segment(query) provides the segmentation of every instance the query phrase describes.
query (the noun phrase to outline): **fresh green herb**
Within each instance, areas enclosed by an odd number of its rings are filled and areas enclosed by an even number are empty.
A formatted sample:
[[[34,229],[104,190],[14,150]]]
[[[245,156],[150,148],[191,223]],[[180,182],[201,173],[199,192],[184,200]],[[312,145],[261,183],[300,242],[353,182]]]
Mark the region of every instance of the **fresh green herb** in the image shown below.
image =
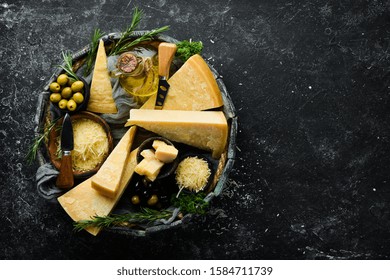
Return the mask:
[[[63,69],[68,75],[68,76],[77,81],[78,80],[79,80],[78,76],[74,73],[73,68],[73,59],[71,54],[69,53],[62,52],[63,60],[64,60],[64,64],[63,65],[59,65],[59,67]]]
[[[116,55],[126,51],[142,42],[152,41],[157,35],[168,30],[169,30],[169,26],[164,26],[157,29],[152,30],[147,32],[138,38],[135,39],[131,41],[127,40],[122,43],[122,46],[118,46],[116,45],[112,52],[112,55]]]
[[[183,193],[183,192],[177,197],[178,196],[173,196],[171,200],[172,204],[176,207],[180,208],[183,213],[201,214],[205,214],[208,207],[208,202],[204,201],[206,194],[202,192],[194,193]]]
[[[202,52],[203,48],[203,43],[200,41],[196,41],[192,42],[192,41],[183,40],[177,44],[177,47],[176,56],[183,60],[183,62],[187,61],[190,57],[196,54],[200,54]]]
[[[92,220],[81,220],[74,223],[74,228],[77,232],[89,227],[97,227],[101,228],[113,226],[125,226],[136,223],[151,222],[161,219],[167,219],[172,216],[173,212],[169,210],[156,210],[148,208],[142,208],[140,212],[122,214],[106,216],[95,216],[90,219]],[[189,213],[196,214],[205,214],[208,206],[208,202],[204,201],[205,194],[201,192],[197,193],[183,193],[178,197],[173,197],[172,200],[173,205],[180,208],[181,213],[185,214]]]
[[[119,50],[122,49],[124,44],[126,44],[126,40],[127,41],[129,36],[134,32],[141,20],[143,15],[143,12],[136,7],[135,8],[132,17],[132,21],[130,25],[131,26],[128,26],[124,32],[122,32],[121,36],[118,41],[115,45],[111,50],[110,55],[114,55],[119,53],[118,49]]]
[[[114,226],[125,226],[132,223],[152,222],[161,219],[166,219],[172,216],[172,211],[165,210],[161,211],[148,208],[142,208],[140,212],[114,215],[106,216],[95,216],[90,220],[81,220],[74,223],[74,228],[76,231],[80,231],[83,229],[90,227],[97,227],[102,228]]]
[[[34,138],[33,142],[29,149],[28,154],[27,152],[26,158],[29,164],[31,164],[35,161],[38,150],[40,146],[45,139],[46,142],[48,138],[51,131],[55,125],[58,119],[52,121],[49,125],[44,131],[43,133]]]
[[[143,14],[142,10],[135,8],[133,14],[131,23],[121,35],[119,39],[114,45],[111,50],[109,55],[117,55],[128,50],[133,47],[142,42],[149,41],[153,40],[155,36],[165,31],[169,30],[169,26],[164,26],[147,32],[143,35],[136,39],[132,40],[131,36],[139,24],[142,18]]]
[[[86,66],[84,71],[84,75],[86,76],[90,74],[92,70],[92,67],[95,61],[99,43],[100,38],[106,34],[100,30],[99,28],[95,29],[91,39],[91,47],[89,51],[88,52],[86,60]]]

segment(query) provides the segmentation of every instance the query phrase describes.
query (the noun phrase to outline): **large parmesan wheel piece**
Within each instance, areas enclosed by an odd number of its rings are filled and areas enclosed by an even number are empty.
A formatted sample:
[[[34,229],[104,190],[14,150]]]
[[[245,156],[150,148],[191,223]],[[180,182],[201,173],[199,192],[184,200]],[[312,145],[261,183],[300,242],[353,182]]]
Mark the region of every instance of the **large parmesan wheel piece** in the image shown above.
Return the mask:
[[[208,65],[200,55],[194,55],[184,63],[184,64],[168,81],[170,87],[163,106],[163,110],[183,110],[198,111],[216,108],[223,106],[223,101],[221,93],[217,83]],[[156,94],[149,98],[147,102],[140,109],[155,109]]]

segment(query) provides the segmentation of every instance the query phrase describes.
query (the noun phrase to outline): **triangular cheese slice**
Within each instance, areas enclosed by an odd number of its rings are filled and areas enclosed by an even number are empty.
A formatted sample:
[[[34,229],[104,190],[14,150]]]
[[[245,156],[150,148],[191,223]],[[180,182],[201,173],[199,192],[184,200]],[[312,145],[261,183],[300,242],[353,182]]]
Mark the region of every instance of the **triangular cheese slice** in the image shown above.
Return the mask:
[[[188,110],[197,111],[211,109],[223,106],[223,102],[221,93],[217,83],[208,65],[200,55],[192,55],[183,65],[168,81],[170,87],[166,98],[163,107],[164,110]],[[155,109],[156,94],[149,98],[147,102],[140,109]]]
[[[228,128],[227,121],[222,111],[193,111],[171,110],[152,110],[132,109],[130,112],[130,118],[125,126],[136,125],[158,134],[170,140],[182,143],[208,151],[212,151],[212,158],[219,158],[223,152],[226,146],[228,134]]]
[[[92,187],[103,195],[114,198],[119,190],[121,182],[125,164],[129,155],[131,146],[135,137],[136,127],[132,127],[127,131],[105,161],[98,171],[93,177],[92,182]]]
[[[90,98],[88,103],[87,110],[97,113],[117,113],[117,108],[114,100],[112,94],[112,88],[110,78],[107,67],[107,58],[104,46],[103,40],[100,40],[97,53],[96,58],[93,74],[90,91]]]
[[[134,149],[126,162],[123,174],[123,179],[121,182],[119,191],[114,198],[107,197],[101,194],[91,187],[91,182],[93,177],[89,178],[58,198],[60,204],[71,218],[75,221],[85,220],[89,220],[95,216],[108,216],[119,200],[123,193],[134,172],[135,166],[137,165],[137,161],[136,157],[138,149]],[[101,228],[95,227],[90,227],[85,230],[95,236],[100,232]]]

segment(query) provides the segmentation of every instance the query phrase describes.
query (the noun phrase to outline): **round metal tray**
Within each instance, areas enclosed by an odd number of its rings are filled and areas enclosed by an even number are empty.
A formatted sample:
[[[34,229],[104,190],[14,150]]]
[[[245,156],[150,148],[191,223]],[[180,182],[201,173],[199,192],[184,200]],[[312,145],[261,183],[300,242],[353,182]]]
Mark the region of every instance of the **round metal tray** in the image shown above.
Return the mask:
[[[214,188],[209,192],[205,198],[209,203],[214,197],[218,196],[226,185],[229,174],[233,166],[235,158],[237,126],[237,120],[236,111],[230,96],[221,77],[215,69],[208,63],[222,94],[224,105],[222,110],[229,124],[228,144],[226,149],[221,158],[223,164],[219,172],[217,181]],[[58,68],[48,80],[48,83],[44,85],[43,89],[36,91],[38,98],[36,114],[34,120],[34,127],[35,136],[39,135],[43,130],[45,125],[46,115],[48,114],[50,102],[49,101],[49,86],[51,81],[60,74],[62,70]],[[179,226],[187,221],[191,218],[192,214],[187,214],[182,219],[173,221],[172,223],[147,226],[141,229],[122,227],[115,227],[103,229],[107,231],[111,231],[122,234],[137,236],[144,236],[149,233],[156,232]],[[50,162],[44,146],[38,152],[37,156],[38,162],[40,166]],[[73,54],[74,61],[80,60],[86,56],[90,48],[89,45]],[[160,35],[155,38],[158,41],[174,43],[178,43],[179,41],[169,36],[164,35]],[[111,33],[101,38],[104,40],[116,40],[120,38],[120,33]],[[143,35],[146,31],[136,31],[130,38],[137,38]]]

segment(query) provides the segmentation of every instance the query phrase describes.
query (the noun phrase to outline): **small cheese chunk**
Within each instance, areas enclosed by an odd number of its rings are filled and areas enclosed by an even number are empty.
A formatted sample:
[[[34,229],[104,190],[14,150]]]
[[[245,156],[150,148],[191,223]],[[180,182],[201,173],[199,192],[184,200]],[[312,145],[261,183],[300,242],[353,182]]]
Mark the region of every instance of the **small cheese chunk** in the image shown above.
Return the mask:
[[[90,98],[87,106],[87,110],[98,113],[117,113],[117,108],[114,100],[112,94],[112,89],[111,82],[107,67],[107,58],[106,54],[103,40],[100,40],[93,73],[90,91]]]
[[[151,149],[147,149],[143,150],[140,154],[142,154],[140,155],[147,159],[151,159],[155,158],[155,152]]]
[[[223,104],[222,96],[217,83],[208,65],[200,55],[196,54],[189,58],[184,64],[168,81],[170,87],[163,106],[163,110],[191,110],[195,111],[200,110],[204,110],[221,107]],[[149,98],[147,102],[140,109],[154,109],[157,93]]]
[[[160,171],[164,164],[164,163],[155,158],[144,158],[135,168],[135,172],[139,174],[140,175],[145,175],[150,181],[154,181],[157,177]]]
[[[212,157],[218,159],[221,155],[226,147],[228,134],[228,128],[227,121],[222,111],[193,111],[171,110],[152,110],[132,109],[130,112],[130,118],[125,126],[134,125],[140,126],[172,141],[183,143],[192,146],[208,151],[212,151]]]
[[[165,163],[170,163],[175,160],[178,154],[178,151],[174,146],[170,145],[159,145],[155,152],[155,157],[159,160]]]
[[[168,145],[167,143],[161,140],[154,140],[152,146],[155,150],[159,147],[163,145]]]
[[[134,172],[134,169],[137,163],[136,158],[138,149],[134,149],[126,162],[122,179],[119,190],[114,198],[110,198],[102,195],[91,187],[93,177],[90,178],[84,181],[58,198],[60,204],[66,212],[74,221],[89,220],[95,216],[108,216],[119,200],[123,193]],[[95,227],[90,227],[85,230],[95,236],[101,231],[101,228]]]
[[[105,195],[111,198],[115,197],[119,189],[122,177],[123,170],[128,156],[130,152],[130,148],[134,139],[136,128],[131,127],[122,138],[108,157],[92,180],[92,187],[96,190]]]

